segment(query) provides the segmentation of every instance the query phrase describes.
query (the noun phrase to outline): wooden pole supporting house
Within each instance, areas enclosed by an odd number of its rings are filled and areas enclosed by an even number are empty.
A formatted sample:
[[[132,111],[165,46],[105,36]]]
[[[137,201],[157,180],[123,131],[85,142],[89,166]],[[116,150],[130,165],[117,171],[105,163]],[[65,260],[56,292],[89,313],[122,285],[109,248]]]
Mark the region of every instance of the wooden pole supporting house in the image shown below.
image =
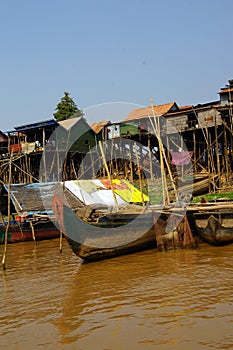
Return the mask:
[[[194,130],[193,133],[193,147],[194,157],[193,155],[194,163],[193,165],[194,169],[195,174],[197,171],[197,156],[196,141],[196,130]]]
[[[95,179],[95,172],[94,161],[92,152],[91,147],[89,144],[89,153],[91,165],[92,173],[92,178]]]
[[[172,159],[171,160],[170,145],[169,139],[167,134],[166,136],[166,142],[167,154],[168,152],[166,159],[167,157],[168,164],[170,164]]]
[[[150,135],[148,135],[148,149],[149,155],[150,171],[150,177],[152,181],[153,179],[153,165],[152,161],[151,146],[151,142]]]
[[[217,182],[218,180],[218,187],[220,191],[221,185],[221,176],[220,165],[219,152],[219,148],[218,135],[217,130],[216,115],[215,117],[215,152],[217,164],[217,173],[218,177]]]
[[[117,211],[119,211],[119,206],[117,200],[116,195],[113,188],[112,180],[106,161],[105,154],[103,148],[102,143],[103,142],[99,141],[99,146],[102,156],[104,164],[105,169],[108,176],[109,181],[111,190],[112,190],[113,197],[116,207]]]
[[[75,167],[73,158],[72,158],[71,162],[73,169],[73,170],[75,177],[76,181],[78,178],[78,177]]]
[[[119,171],[119,160],[118,153],[116,151],[116,145],[118,147],[120,146],[115,144],[115,152],[116,166],[116,172],[118,177]]]
[[[212,143],[212,137],[211,130],[209,127],[208,131],[209,143],[209,147],[210,153],[209,151],[210,160],[210,164],[212,164],[212,174],[215,176],[210,177],[210,186],[212,182],[212,184],[214,187],[214,191],[218,190],[219,189],[218,182],[218,176],[216,176],[216,174],[219,175],[216,168],[214,158],[214,148],[215,150],[215,159],[216,157],[216,152],[217,154],[216,145],[216,141],[215,139]],[[211,192],[211,185],[210,187],[209,185],[210,190]]]
[[[7,226],[5,231],[4,244],[4,248],[2,260],[2,264],[3,270],[6,270],[6,263],[5,265],[6,257],[7,248],[8,238],[8,233],[10,225],[10,220],[11,212],[10,208],[11,204],[11,186],[12,168],[12,153],[10,153],[9,164],[9,169],[8,188],[8,207],[7,205],[8,213]],[[8,140],[8,148],[10,151],[10,137]]]
[[[45,136],[46,138],[45,134],[45,130],[43,127],[43,158],[44,174],[44,180],[42,181],[47,182],[47,176],[46,161],[46,156],[45,152],[46,154],[45,150],[46,142]]]
[[[154,130],[154,132],[158,140],[159,146],[160,164],[161,175],[162,189],[163,200],[163,204],[165,204],[167,200],[169,200],[168,192],[167,187],[166,179],[166,175],[164,166],[163,147],[160,136],[160,125],[157,123],[156,124],[156,117],[154,113],[154,124],[152,121],[151,117],[149,117],[150,119],[151,124]],[[158,120],[157,121],[158,122],[159,122]]]
[[[111,139],[111,144],[110,159],[110,164],[111,174],[114,175],[114,166],[113,161],[114,157],[113,153],[114,155],[114,146],[113,139]]]
[[[29,172],[28,170],[29,174],[29,183],[30,183],[34,182],[32,181],[31,166],[31,159],[32,158],[28,157],[28,164]]]
[[[230,173],[229,164],[229,158],[227,144],[227,138],[226,129],[224,125],[224,154],[223,152],[224,156],[225,157],[223,157],[225,161],[225,174],[227,184],[229,180],[229,171]]]
[[[141,175],[141,167],[139,163],[139,159],[138,154],[136,142],[134,142],[135,153],[136,157],[137,167],[138,169],[139,183],[141,195],[142,204],[145,205],[144,197],[143,192],[142,180]]]
[[[206,134],[206,141],[207,153],[206,151],[207,155],[207,168],[209,179],[209,193],[211,189],[211,184],[210,180],[211,178],[211,174],[212,172],[210,166],[211,164],[210,159],[211,161],[210,156],[210,151],[211,153],[209,142],[209,134],[207,128],[205,128]],[[202,128],[203,132],[204,137],[205,135],[204,130]]]
[[[208,137],[209,151],[210,160],[211,170],[211,171],[215,176],[216,172],[217,174],[214,160],[214,146],[215,146],[214,144],[215,142],[212,143],[212,135],[211,130],[209,127],[207,130]]]
[[[132,142],[130,142],[129,145],[129,154],[130,160],[129,164],[130,170],[130,179],[131,183],[133,183],[134,177],[133,163],[132,158]]]
[[[152,105],[152,108],[154,116],[154,124],[151,118],[150,116],[149,119],[154,132],[158,140],[160,157],[161,175],[162,186],[163,192],[163,201],[165,205],[166,197],[169,202],[169,196],[167,184],[166,179],[166,175],[164,165],[164,161],[165,161],[170,179],[173,185],[175,194],[176,200],[178,200],[178,195],[174,179],[169,165],[167,159],[162,142],[160,135],[160,128],[159,119],[156,124],[156,118]]]
[[[184,173],[184,166],[183,163],[180,167],[181,173],[181,178],[183,181]],[[182,151],[183,151],[183,137],[181,137],[180,141],[180,145],[179,150]]]
[[[121,156],[121,164],[122,172],[124,176],[124,179],[127,175],[127,163],[125,151],[125,142],[122,142],[122,138],[118,139],[120,140],[120,144]]]

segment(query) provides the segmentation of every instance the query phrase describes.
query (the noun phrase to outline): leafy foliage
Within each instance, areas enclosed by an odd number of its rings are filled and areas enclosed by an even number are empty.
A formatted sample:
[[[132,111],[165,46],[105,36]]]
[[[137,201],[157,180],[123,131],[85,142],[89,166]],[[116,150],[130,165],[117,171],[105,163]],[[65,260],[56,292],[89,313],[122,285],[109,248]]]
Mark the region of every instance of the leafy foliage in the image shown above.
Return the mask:
[[[59,122],[60,121],[65,120],[71,117],[79,117],[83,116],[83,114],[82,110],[78,109],[77,105],[75,103],[71,97],[70,97],[68,92],[64,92],[64,96],[62,97],[60,102],[57,104],[56,111],[53,115],[55,119]]]
[[[199,196],[194,197],[192,201],[192,203],[196,203],[201,202],[203,198],[209,202],[224,201],[228,201],[226,200],[232,201],[233,199],[233,192],[231,191],[227,192],[217,193],[210,193]]]

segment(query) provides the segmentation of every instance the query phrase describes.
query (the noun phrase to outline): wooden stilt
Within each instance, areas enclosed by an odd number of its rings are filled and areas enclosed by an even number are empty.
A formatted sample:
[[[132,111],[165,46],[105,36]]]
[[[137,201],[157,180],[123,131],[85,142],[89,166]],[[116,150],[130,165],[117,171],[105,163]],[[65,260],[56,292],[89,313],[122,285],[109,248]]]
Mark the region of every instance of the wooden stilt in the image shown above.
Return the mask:
[[[160,135],[160,130],[159,117],[157,117],[158,119],[157,123],[156,121],[156,117],[154,113],[154,124],[151,117],[149,117],[150,122],[152,127],[154,131],[154,133],[158,140],[159,148],[160,159],[161,177],[162,186],[163,194],[163,203],[165,204],[166,201],[169,201],[169,194],[167,185],[166,174],[164,165],[164,161],[165,161],[169,176],[172,183],[174,187],[174,189],[176,200],[178,200],[178,195],[174,179],[169,165],[167,159],[162,142]]]
[[[103,160],[105,169],[107,173],[110,185],[112,191],[113,197],[116,207],[117,211],[119,211],[119,206],[117,200],[116,195],[113,188],[112,179],[107,165],[105,155],[101,141],[99,141],[99,145]]]
[[[61,230],[60,232],[59,243],[59,247],[60,255],[62,252],[62,241],[63,235]]]
[[[193,166],[194,170],[194,173],[198,172],[197,171],[197,154],[196,150],[197,152],[196,147],[196,132],[194,129],[193,134],[193,147],[194,157],[193,155],[194,162]]]
[[[139,183],[141,195],[142,204],[145,205],[143,191],[142,179],[141,174],[141,167],[139,163],[139,159],[138,154],[136,142],[135,141],[134,145],[136,157],[137,167],[138,169]]]
[[[134,177],[133,163],[132,158],[132,142],[130,142],[129,147],[129,153],[130,161],[129,165],[130,169],[130,179],[131,183],[133,183]]]
[[[44,174],[44,181],[47,182],[47,176],[46,161],[46,154],[45,147],[46,143],[45,134],[45,130],[43,127],[43,158]]]
[[[151,148],[151,144],[150,135],[148,135],[148,150],[149,154],[150,170],[150,177],[152,181],[153,179],[153,168],[152,159]]]
[[[229,158],[227,144],[227,140],[226,129],[224,125],[224,154],[223,152],[224,156],[225,157],[223,157],[225,161],[225,172],[226,180],[227,184],[229,180],[229,174],[230,170],[229,165]]]
[[[10,223],[10,219],[11,211],[10,213],[11,195],[10,197],[11,191],[11,184],[12,166],[12,155],[10,152],[9,165],[9,170],[8,187],[8,217],[7,226],[5,231],[4,244],[4,248],[2,260],[2,264],[3,270],[6,270],[6,265],[5,260],[6,262],[6,257],[8,238],[8,234]],[[10,148],[10,140],[9,138],[8,142],[9,150]]]
[[[197,248],[197,246],[192,234],[192,233],[187,216],[185,214],[183,221],[183,247],[186,248]]]
[[[221,187],[221,174],[220,167],[219,150],[219,146],[217,130],[216,117],[215,115],[215,152],[217,164],[217,171],[218,179],[217,178],[218,185],[219,190]]]

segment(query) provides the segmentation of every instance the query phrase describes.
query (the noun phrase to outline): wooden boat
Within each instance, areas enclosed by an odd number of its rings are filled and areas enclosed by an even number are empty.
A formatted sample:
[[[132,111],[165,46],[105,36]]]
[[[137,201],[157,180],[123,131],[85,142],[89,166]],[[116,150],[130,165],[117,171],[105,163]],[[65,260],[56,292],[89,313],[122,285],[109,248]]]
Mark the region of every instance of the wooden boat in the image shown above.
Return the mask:
[[[51,221],[50,219],[34,218],[36,219],[26,219],[22,221],[11,221],[9,227],[7,234],[7,243],[14,243],[26,241],[53,239],[54,238],[58,238],[61,232],[57,228]],[[3,244],[5,240],[5,232],[7,228],[7,222],[0,224],[0,244]]]
[[[217,175],[213,176],[210,177],[209,175],[205,173],[206,174],[194,174],[190,179],[186,179],[183,185],[182,181],[177,188],[178,192],[186,194],[191,194],[194,196],[207,194],[214,181],[216,181]],[[175,197],[175,193],[174,189],[169,190],[169,195],[171,199]]]
[[[34,183],[32,184],[11,184],[10,189],[10,205],[9,226],[8,223],[8,194],[9,188],[5,185],[1,185],[0,198],[0,244],[5,243],[5,233],[7,229],[7,243],[15,243],[24,241],[41,240],[50,239],[59,237],[60,233],[57,227],[53,223],[50,216],[52,212],[49,205],[47,209],[44,208],[43,195],[49,202],[53,188],[56,184],[54,183]]]
[[[225,202],[219,203],[203,203],[189,208],[189,215],[191,212],[195,225],[198,234],[203,240],[212,245],[224,245],[228,244],[233,243],[233,203]]]
[[[53,209],[59,225],[74,253],[81,258],[84,262],[88,262],[110,258],[121,255],[158,247],[158,250],[169,249],[170,245],[174,248],[174,243],[181,248],[184,242],[179,239],[177,231],[175,229],[177,225],[181,220],[179,215],[175,216],[173,211],[174,207],[168,205],[166,208],[155,206],[151,206],[143,207],[130,204],[121,208],[117,211],[111,211],[109,207],[99,206],[85,206],[75,211],[63,202],[58,196],[54,196]],[[167,226],[167,222],[172,214],[175,219],[171,224],[169,232],[166,232]],[[186,240],[187,246],[191,242]]]

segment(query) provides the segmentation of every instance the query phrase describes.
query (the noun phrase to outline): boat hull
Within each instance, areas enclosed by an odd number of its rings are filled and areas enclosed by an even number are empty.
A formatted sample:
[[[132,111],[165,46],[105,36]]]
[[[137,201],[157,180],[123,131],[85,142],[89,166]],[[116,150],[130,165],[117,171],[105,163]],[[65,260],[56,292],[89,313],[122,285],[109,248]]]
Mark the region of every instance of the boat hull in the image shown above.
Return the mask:
[[[200,237],[206,242],[212,245],[218,246],[222,245],[233,244],[233,214],[229,213],[227,214],[212,214],[207,217],[206,215],[198,216],[195,218],[195,222],[196,228]]]
[[[64,203],[63,199],[55,195],[52,204],[54,214],[56,218],[58,225],[65,236],[74,253],[85,262],[101,260],[154,248],[161,250],[177,249],[194,247],[194,241],[192,236],[187,227],[184,213],[184,209],[180,202],[178,205],[158,206],[151,206],[145,207],[141,206],[129,205],[117,209],[112,207],[97,205],[84,206],[77,209],[73,209]],[[180,225],[179,230],[175,229]]]
[[[74,253],[81,258],[85,262],[89,262],[106,259],[139,251],[156,248],[156,240],[154,228],[154,219],[152,213],[144,214],[141,214],[138,219],[138,213],[104,215],[95,223],[89,223],[83,222],[80,218],[76,217],[74,219],[74,214],[69,207],[64,206],[63,224],[63,231]]]
[[[151,230],[138,239],[130,243],[120,246],[112,248],[98,248],[79,243],[67,237],[67,240],[72,249],[75,254],[86,262],[90,262],[107,259],[112,258],[117,256],[129,254],[137,252],[151,249],[156,248],[156,241],[154,233],[155,231]]]
[[[10,243],[15,243],[27,241],[33,241],[34,239],[32,230],[30,226],[30,223],[26,222],[27,223],[10,223],[9,228],[7,236],[7,242]],[[33,224],[35,240],[37,241],[40,240],[44,240],[58,238],[60,234],[60,231],[54,226],[52,222],[48,222],[44,223],[41,223],[34,225]],[[5,233],[7,226],[5,225],[1,225],[0,228],[0,244],[3,244],[5,240]]]

